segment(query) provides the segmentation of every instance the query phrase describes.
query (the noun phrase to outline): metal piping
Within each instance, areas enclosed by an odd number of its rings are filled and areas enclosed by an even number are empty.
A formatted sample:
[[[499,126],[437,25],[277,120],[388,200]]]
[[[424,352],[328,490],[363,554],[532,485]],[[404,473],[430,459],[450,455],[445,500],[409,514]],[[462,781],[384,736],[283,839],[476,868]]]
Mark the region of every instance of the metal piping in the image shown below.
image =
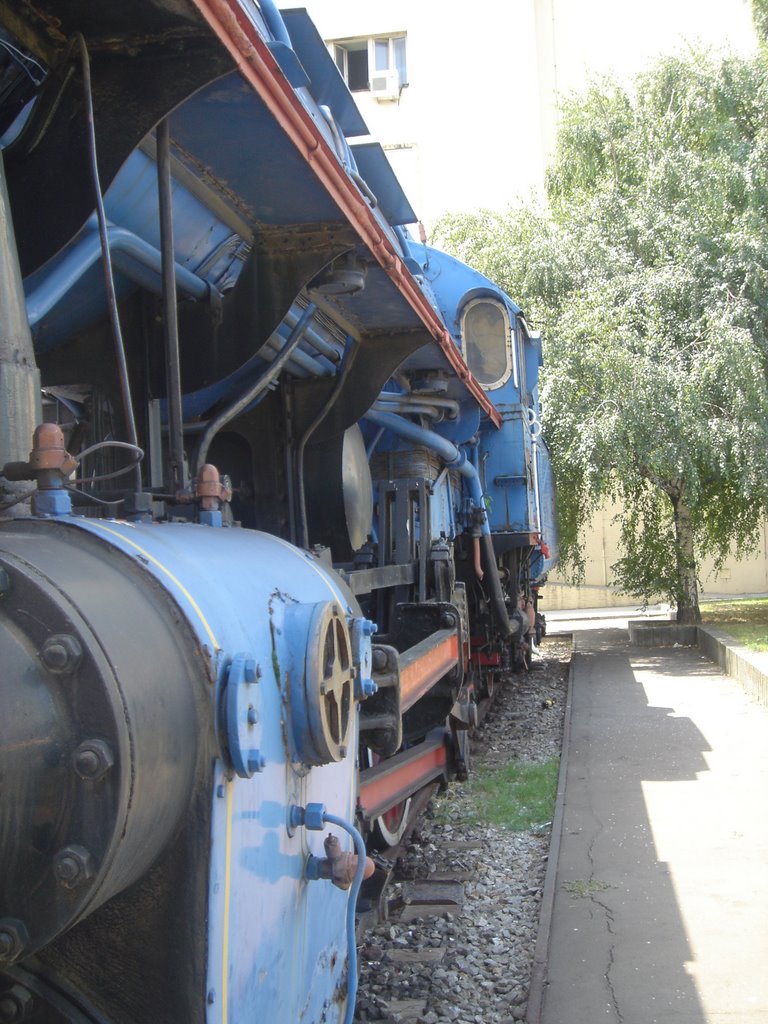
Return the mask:
[[[458,401],[451,399],[425,394],[421,396],[408,393],[401,393],[382,391],[375,402],[395,405],[408,412],[413,408],[426,406],[444,413],[452,420],[458,419],[460,411],[460,406]]]
[[[313,376],[318,377],[332,375],[335,371],[336,367],[328,362],[325,358],[311,355],[300,346],[293,352],[293,362]],[[277,348],[279,354],[281,344],[285,337],[290,337],[292,333],[289,329],[284,336],[279,327],[277,331],[271,336],[267,343],[270,347]],[[306,342],[306,334],[302,334],[302,343]]]
[[[305,333],[304,339],[329,359],[336,364],[340,363],[344,350],[343,344],[337,341],[331,342],[322,337],[314,326],[310,326]],[[289,310],[284,318],[284,323],[291,327],[297,322],[303,310],[295,303]]]
[[[69,45],[77,44],[82,68],[84,100],[88,135],[88,153],[94,194],[105,285],[109,315],[113,335],[116,360],[128,440],[134,447],[138,447],[138,436],[131,392],[125,347],[122,335],[108,237],[108,229],[98,165],[89,55],[84,36],[79,32],[74,34]],[[140,463],[135,466],[135,485],[137,493],[141,491],[142,485]]]
[[[283,43],[293,50],[293,46],[286,25],[274,0],[258,0],[262,15],[266,23],[268,28],[276,40]]]
[[[504,637],[510,637],[513,632],[508,615],[483,498],[482,488],[478,472],[462,450],[439,434],[416,425],[396,415],[371,410],[365,414],[365,419],[396,434],[405,439],[432,449],[446,464],[449,469],[455,469],[465,478],[473,506],[483,512],[480,524],[483,550],[486,558],[486,576],[491,592],[491,598],[498,625]]]
[[[299,442],[296,452],[296,467],[299,519],[299,544],[305,548],[309,548],[308,523],[304,482],[304,454],[306,445],[317,428],[333,407],[345,383],[359,349],[354,340],[351,336],[348,341],[343,360],[337,374],[333,390],[327,401],[315,418],[305,431]]]
[[[207,426],[196,447],[192,462],[195,474],[205,462],[210,445],[218,432],[258,397],[272,382],[290,359],[302,338],[304,332],[316,310],[316,306],[311,302],[293,329],[285,346],[277,357],[251,386],[233,402],[220,412]]]
[[[168,416],[171,478],[171,490],[175,492],[186,488],[188,482],[184,454],[183,417],[176,288],[170,158],[169,120],[165,119],[158,124],[156,132],[157,173],[161,248],[162,296],[166,366],[166,385]]]
[[[67,293],[97,260],[102,252],[100,237],[97,231],[90,231],[82,237],[64,258],[26,298],[27,316],[31,326],[36,325]],[[121,273],[157,294],[162,294],[162,260],[160,251],[127,229],[107,224],[107,244],[115,265]],[[201,300],[208,299],[213,288],[209,283],[176,262],[174,263],[176,286],[185,297]]]

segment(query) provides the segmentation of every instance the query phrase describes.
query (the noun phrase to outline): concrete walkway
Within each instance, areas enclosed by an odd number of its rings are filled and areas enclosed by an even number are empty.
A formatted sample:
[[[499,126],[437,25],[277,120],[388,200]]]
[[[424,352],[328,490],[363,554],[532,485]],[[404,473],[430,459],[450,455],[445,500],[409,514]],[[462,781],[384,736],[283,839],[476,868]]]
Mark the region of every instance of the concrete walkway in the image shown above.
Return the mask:
[[[594,621],[586,631],[575,632],[570,715],[536,963],[529,1004],[530,1024],[768,1024],[768,708],[751,701],[735,681],[723,675],[695,648],[630,648],[626,630]]]

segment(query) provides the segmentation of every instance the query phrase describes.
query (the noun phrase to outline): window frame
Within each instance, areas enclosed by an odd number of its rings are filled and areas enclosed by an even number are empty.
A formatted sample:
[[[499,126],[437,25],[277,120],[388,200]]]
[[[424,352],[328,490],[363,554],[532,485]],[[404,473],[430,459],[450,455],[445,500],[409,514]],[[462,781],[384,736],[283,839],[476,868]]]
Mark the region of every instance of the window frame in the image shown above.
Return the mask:
[[[504,326],[505,364],[504,374],[492,383],[485,384],[477,378],[478,382],[484,391],[493,391],[502,387],[513,377],[514,387],[519,388],[519,373],[517,347],[515,343],[517,339],[516,325],[511,317],[505,304],[496,297],[491,295],[476,295],[464,304],[461,310],[460,319],[461,354],[474,376],[467,354],[466,317],[473,308],[480,304],[490,304],[498,309],[502,314]]]
[[[408,85],[406,40],[407,32],[403,31],[389,34],[384,33],[367,36],[360,36],[329,40],[327,45],[336,66],[342,76],[350,91],[371,93],[371,77],[394,71],[398,71],[398,84],[401,89]],[[365,88],[352,90],[349,81],[348,55],[350,50],[350,44],[358,44],[363,42],[367,45],[368,82]],[[376,68],[376,43],[387,43],[387,66],[383,68]],[[395,44],[397,40],[403,40],[404,48],[403,72],[402,75],[396,61]],[[339,65],[339,56],[342,56],[342,66]],[[357,51],[364,48],[357,46]]]

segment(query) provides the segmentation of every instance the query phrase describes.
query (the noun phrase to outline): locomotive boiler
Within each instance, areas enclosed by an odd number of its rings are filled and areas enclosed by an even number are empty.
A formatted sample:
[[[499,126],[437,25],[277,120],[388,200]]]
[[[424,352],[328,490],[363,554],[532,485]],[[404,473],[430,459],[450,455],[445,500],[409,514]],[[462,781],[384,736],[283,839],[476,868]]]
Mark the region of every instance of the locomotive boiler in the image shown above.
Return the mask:
[[[556,557],[553,481],[537,407],[541,341],[512,300],[483,276],[409,234],[417,218],[305,11],[278,11],[271,0],[0,0],[0,694],[0,1020],[67,1024],[240,1024],[257,1018],[281,1024],[351,1022],[356,990],[355,918],[360,889],[376,898],[366,847],[397,844],[426,788],[467,770],[467,737],[481,701],[513,670],[525,670],[541,626],[536,595]]]

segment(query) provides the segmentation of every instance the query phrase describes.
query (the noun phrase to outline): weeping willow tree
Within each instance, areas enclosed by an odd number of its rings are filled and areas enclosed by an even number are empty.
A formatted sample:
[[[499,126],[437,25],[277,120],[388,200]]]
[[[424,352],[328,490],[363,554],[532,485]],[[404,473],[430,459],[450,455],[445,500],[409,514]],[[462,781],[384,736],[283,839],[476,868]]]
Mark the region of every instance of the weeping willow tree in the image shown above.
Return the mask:
[[[438,243],[503,284],[545,333],[547,366],[542,395],[546,427],[558,482],[563,554],[572,567],[580,567],[579,533],[602,502],[611,498],[620,504],[621,557],[613,569],[615,582],[627,593],[646,598],[662,593],[678,606],[678,621],[698,621],[698,565],[705,554],[720,562],[732,551],[743,554],[754,541],[768,506],[768,78],[764,56],[750,60],[691,53],[687,58],[665,58],[627,88],[606,79],[564,104],[555,155],[542,201],[501,213],[447,216],[437,228]]]

